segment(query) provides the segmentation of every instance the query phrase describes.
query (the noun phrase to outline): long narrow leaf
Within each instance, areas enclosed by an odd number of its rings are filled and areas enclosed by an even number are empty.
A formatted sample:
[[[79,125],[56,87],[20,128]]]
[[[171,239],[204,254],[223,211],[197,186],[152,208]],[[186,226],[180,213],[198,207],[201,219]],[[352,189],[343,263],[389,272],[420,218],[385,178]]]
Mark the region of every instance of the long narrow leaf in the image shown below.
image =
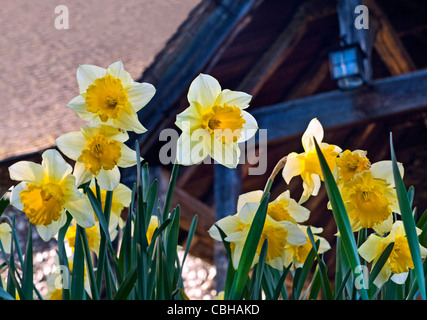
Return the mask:
[[[270,195],[271,194],[267,193],[261,202],[257,210],[249,231],[246,241],[244,245],[236,274],[231,291],[230,296],[230,300],[237,300],[242,298],[243,292],[254,257],[257,249],[264,225],[266,217],[268,203]]]
[[[22,289],[26,299],[29,300],[33,300],[33,252],[32,229],[32,225],[33,224],[29,223],[28,230],[28,236],[26,252],[24,260],[23,273]]]
[[[358,276],[356,271],[358,266],[361,264],[357,250],[356,242],[353,233],[349,219],[342,199],[334,178],[317,142],[314,138],[315,146],[322,171],[328,196],[332,207],[332,211],[342,240],[342,244],[354,275]],[[362,286],[359,290],[362,300],[368,300],[368,295],[365,288]]]
[[[393,173],[396,191],[402,218],[407,239],[412,258],[413,260],[415,273],[421,296],[423,300],[427,300],[426,291],[420,250],[420,246],[416,229],[415,222],[413,218],[412,213],[406,189],[399,171],[396,156],[394,150],[392,138],[392,134],[390,132],[390,143]]]

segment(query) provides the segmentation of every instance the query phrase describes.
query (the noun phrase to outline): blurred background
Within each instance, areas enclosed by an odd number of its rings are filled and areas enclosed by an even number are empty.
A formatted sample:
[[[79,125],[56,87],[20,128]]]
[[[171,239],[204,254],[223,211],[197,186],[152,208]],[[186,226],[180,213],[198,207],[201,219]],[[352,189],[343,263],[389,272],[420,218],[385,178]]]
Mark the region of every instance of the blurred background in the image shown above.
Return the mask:
[[[259,166],[248,160],[236,170],[228,170],[218,165],[202,164],[181,169],[173,202],[181,205],[182,216],[180,241],[184,243],[192,217],[198,213],[199,222],[191,252],[193,260],[188,261],[188,296],[197,299],[209,298],[222,288],[226,259],[222,244],[214,243],[206,232],[215,221],[236,211],[236,201],[239,194],[263,188],[269,174],[279,159],[291,152],[302,152],[301,136],[312,117],[317,117],[325,128],[324,141],[351,150],[366,149],[371,162],[390,159],[389,135],[392,131],[398,161],[405,165],[405,186],[415,186],[415,204],[422,213],[427,207],[427,21],[427,2],[423,0],[239,0],[75,1],[58,2],[51,0],[34,2],[25,0],[10,1],[2,0],[0,12],[0,94],[0,192],[5,192],[14,182],[9,180],[7,167],[19,160],[40,161],[40,155],[46,148],[55,147],[54,142],[59,135],[79,128],[84,123],[65,105],[78,94],[76,71],[79,64],[91,64],[105,67],[120,59],[134,79],[152,83],[157,89],[156,95],[140,114],[141,123],[150,130],[142,136],[132,136],[129,145],[133,146],[136,139],[140,142],[143,157],[149,162],[153,176],[166,186],[172,169],[159,163],[159,150],[166,143],[159,140],[160,130],[174,127],[175,116],[189,105],[186,99],[189,84],[201,72],[210,74],[218,79],[223,88],[244,91],[254,95],[249,110],[255,117],[261,129],[267,129],[267,145],[258,144],[255,157],[267,154],[266,174],[252,175],[249,169]],[[326,207],[327,197],[323,186],[318,196],[310,199],[305,206],[312,211],[308,224],[324,228],[323,236],[334,246],[335,223]],[[272,188],[272,199],[288,188],[293,198],[298,199],[301,193],[301,181],[295,178],[288,187],[279,177]],[[69,29],[55,29],[55,7],[65,4],[69,12]],[[48,263],[53,244],[41,244],[39,250],[39,263]],[[333,275],[334,249],[324,254],[329,272]],[[134,178],[135,170],[123,170],[123,182],[130,183]],[[25,215],[20,226],[25,236]],[[254,142],[259,143],[263,137],[257,135]],[[41,270],[40,280],[46,275]]]

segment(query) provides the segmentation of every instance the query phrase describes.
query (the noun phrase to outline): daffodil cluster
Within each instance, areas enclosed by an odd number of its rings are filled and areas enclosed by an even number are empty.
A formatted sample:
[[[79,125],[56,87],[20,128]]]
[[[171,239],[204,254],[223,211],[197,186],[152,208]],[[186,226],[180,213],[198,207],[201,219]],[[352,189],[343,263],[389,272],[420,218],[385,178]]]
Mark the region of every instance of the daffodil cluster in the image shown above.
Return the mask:
[[[95,188],[95,178],[100,188],[104,200],[106,191],[115,191],[112,201],[110,231],[113,237],[117,226],[123,226],[120,214],[123,208],[130,204],[131,190],[120,183],[120,167],[124,168],[134,166],[137,162],[136,153],[125,144],[129,137],[127,131],[142,133],[146,131],[138,119],[137,112],[147,104],[156,92],[152,84],[135,82],[123,66],[122,61],[111,64],[107,69],[91,65],[80,65],[77,71],[77,81],[80,93],[66,105],[76,112],[79,117],[89,123],[78,131],[67,133],[57,138],[56,143],[59,150],[67,157],[75,162],[74,168],[66,162],[59,152],[53,149],[47,150],[42,154],[42,165],[27,161],[23,161],[13,164],[9,169],[11,179],[21,182],[12,189],[11,204],[26,213],[31,223],[35,225],[41,238],[48,242],[66,222],[66,210],[74,217],[75,223],[87,229],[91,243],[95,249],[99,239],[97,224],[93,209],[86,195],[78,187],[91,180],[91,189]]]

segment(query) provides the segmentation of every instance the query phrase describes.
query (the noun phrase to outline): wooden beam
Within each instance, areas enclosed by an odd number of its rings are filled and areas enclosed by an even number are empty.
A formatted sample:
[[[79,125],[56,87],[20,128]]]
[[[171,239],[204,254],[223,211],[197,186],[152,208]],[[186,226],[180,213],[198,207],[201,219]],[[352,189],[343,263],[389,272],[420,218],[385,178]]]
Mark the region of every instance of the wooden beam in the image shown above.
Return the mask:
[[[252,111],[252,115],[257,119],[259,128],[268,128],[268,140],[280,139],[298,134],[304,131],[311,119],[317,117],[325,128],[349,125],[366,121],[407,111],[412,111],[427,106],[427,68],[413,73],[373,81],[370,85],[351,91],[336,90],[304,98],[257,109]]]
[[[416,66],[397,33],[393,27],[390,21],[379,5],[377,4],[375,0],[365,0],[365,3],[372,14],[372,16],[377,22],[376,38],[374,43],[374,47],[392,75],[398,75],[411,72],[416,70]]]
[[[336,12],[336,8],[332,1],[324,1],[320,2],[315,0],[311,0],[304,3],[300,6],[290,22],[277,38],[271,47],[270,47],[242,81],[237,90],[248,92],[252,95],[256,95],[261,89],[265,83],[278,68],[289,56],[297,45],[307,30],[308,24],[315,20],[332,14]]]

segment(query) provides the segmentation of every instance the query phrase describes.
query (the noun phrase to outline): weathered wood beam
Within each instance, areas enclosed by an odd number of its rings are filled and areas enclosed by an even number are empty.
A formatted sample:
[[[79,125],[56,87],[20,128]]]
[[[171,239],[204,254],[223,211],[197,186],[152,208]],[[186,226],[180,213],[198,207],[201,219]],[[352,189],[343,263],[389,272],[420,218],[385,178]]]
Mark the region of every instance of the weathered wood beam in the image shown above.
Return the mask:
[[[307,30],[308,24],[313,21],[332,14],[336,12],[336,8],[334,2],[330,1],[324,1],[320,2],[315,0],[310,0],[305,2],[300,6],[290,22],[281,33],[269,49],[264,54],[259,61],[251,70],[242,81],[238,87],[238,90],[244,91],[249,93],[255,95],[259,92],[265,83],[278,68],[289,56],[297,45]]]
[[[268,140],[275,140],[302,133],[312,118],[317,117],[325,128],[349,125],[399,113],[419,109],[427,106],[427,68],[413,73],[373,81],[370,85],[351,91],[334,90],[330,92],[322,93],[308,97],[261,108],[252,111],[252,115],[257,119],[259,128],[268,128]]]
[[[301,78],[297,82],[290,91],[285,100],[292,100],[315,94],[315,93],[324,80],[326,76],[329,76],[329,62],[326,56],[325,58],[315,63],[306,70]]]
[[[382,60],[387,67],[391,75],[398,75],[411,72],[417,69],[416,67],[409,53],[408,53],[399,36],[393,27],[387,16],[376,2],[375,0],[365,0],[365,3],[372,14],[372,16],[377,22],[376,37],[374,43],[374,47]]]

